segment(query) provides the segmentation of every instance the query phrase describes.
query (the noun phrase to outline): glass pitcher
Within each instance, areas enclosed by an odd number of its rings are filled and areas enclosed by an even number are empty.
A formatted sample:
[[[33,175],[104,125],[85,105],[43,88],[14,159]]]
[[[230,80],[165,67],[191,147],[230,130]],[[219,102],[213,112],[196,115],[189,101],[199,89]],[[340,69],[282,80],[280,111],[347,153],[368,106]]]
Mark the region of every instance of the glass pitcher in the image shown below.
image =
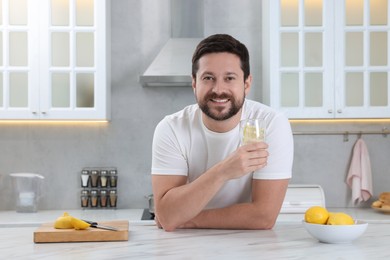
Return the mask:
[[[38,202],[41,196],[42,192],[42,185],[44,178],[44,176],[34,173],[11,173],[10,175],[12,178],[13,185],[16,202],[16,212],[37,212]]]

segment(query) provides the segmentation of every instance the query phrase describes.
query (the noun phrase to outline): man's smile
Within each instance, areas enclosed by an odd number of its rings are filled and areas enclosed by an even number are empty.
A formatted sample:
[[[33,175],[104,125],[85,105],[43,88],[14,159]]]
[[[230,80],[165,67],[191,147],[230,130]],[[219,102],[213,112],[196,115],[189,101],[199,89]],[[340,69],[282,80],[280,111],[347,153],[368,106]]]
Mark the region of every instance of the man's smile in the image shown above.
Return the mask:
[[[219,104],[226,103],[231,99],[211,99],[212,102],[221,103]]]

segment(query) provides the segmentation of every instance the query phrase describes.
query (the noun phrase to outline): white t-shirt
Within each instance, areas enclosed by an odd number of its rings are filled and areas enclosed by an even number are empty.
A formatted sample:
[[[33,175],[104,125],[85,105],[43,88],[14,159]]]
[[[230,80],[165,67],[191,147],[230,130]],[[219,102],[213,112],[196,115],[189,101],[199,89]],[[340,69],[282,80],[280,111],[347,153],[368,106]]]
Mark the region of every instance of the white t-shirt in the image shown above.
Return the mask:
[[[193,181],[210,168],[224,159],[238,148],[240,144],[239,131],[239,125],[228,132],[222,133],[212,132],[204,126],[202,119],[202,112],[197,104],[186,107],[181,111],[165,117],[157,126],[154,134],[152,160],[152,175],[177,175],[188,176],[188,183]],[[219,208],[228,206],[238,203],[249,202],[251,198],[251,179],[287,179],[292,177],[293,141],[290,124],[284,115],[263,104],[246,99],[244,103],[241,119],[252,118],[266,118],[266,142],[269,146],[268,150],[269,154],[267,166],[262,169],[237,179],[231,180],[226,183],[209,203],[206,208]]]

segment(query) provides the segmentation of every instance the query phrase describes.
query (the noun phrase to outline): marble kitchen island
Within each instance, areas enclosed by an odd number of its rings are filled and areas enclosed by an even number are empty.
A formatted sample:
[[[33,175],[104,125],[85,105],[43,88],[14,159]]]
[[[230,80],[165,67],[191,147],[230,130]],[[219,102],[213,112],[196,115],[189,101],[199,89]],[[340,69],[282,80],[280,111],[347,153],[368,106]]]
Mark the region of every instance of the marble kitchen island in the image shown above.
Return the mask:
[[[369,209],[364,210],[352,209],[346,211],[350,211],[355,218],[363,219],[370,223],[364,235],[351,243],[343,244],[330,244],[320,243],[309,235],[300,222],[302,216],[298,213],[294,218],[282,216],[272,230],[179,230],[172,232],[166,232],[157,228],[152,221],[138,221],[142,210],[117,210],[113,212],[105,211],[69,212],[78,217],[77,213],[87,216],[96,216],[96,220],[107,219],[109,214],[114,219],[122,219],[126,215],[130,221],[129,234],[129,241],[120,242],[50,243],[34,244],[33,239],[33,233],[39,225],[34,219],[40,219],[44,221],[57,215],[59,211],[50,211],[27,214],[31,221],[27,224],[26,214],[20,214],[9,212],[0,212],[0,245],[1,259],[222,259],[302,259],[315,257],[319,259],[390,259],[390,215],[374,212]],[[14,220],[5,220],[14,214]],[[17,220],[23,216],[25,221]]]

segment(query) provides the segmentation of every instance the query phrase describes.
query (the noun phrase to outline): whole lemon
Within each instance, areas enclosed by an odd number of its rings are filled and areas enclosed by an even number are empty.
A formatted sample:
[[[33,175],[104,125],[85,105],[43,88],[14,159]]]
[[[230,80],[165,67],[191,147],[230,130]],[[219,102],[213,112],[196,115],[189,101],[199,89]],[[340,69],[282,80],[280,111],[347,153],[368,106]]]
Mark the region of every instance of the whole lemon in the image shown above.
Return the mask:
[[[318,224],[326,224],[328,220],[329,216],[329,213],[327,209],[323,207],[319,206],[313,206],[306,210],[305,215],[305,221],[309,223]]]
[[[336,212],[338,213],[334,213],[330,214],[329,219],[328,217],[327,224],[330,225],[353,225],[354,223],[354,219],[349,215],[345,213],[341,212]]]

